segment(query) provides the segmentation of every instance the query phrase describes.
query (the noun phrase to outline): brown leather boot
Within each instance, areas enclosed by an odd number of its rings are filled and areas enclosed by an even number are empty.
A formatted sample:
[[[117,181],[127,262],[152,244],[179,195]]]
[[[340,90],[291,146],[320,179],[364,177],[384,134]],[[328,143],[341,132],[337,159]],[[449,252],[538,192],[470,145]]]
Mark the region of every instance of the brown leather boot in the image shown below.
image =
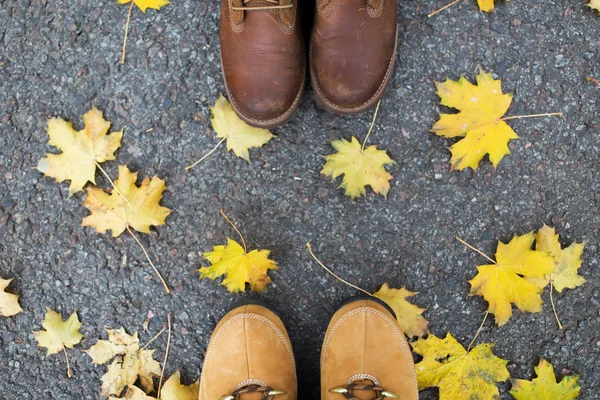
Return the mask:
[[[397,41],[397,23],[396,0],[317,0],[315,18],[310,45],[310,62],[311,82],[316,96],[327,111],[342,114],[352,114],[364,111],[375,105],[382,96],[386,86],[391,78],[395,61]]]
[[[219,322],[211,338],[205,355],[201,378],[199,400],[260,400],[264,399],[283,400],[297,400],[297,387],[294,357],[290,341],[285,328],[279,317],[267,308],[259,305],[248,304],[232,310]]]
[[[304,86],[306,72],[304,47],[297,0],[222,0],[220,28],[221,61],[225,84],[229,99],[238,116],[250,125],[265,128],[271,128],[287,121],[299,107],[300,101]]]
[[[334,315],[327,330],[321,354],[321,400],[342,400],[346,399],[367,400],[381,400],[387,398],[398,398],[402,400],[418,400],[418,390],[412,354],[404,334],[400,329],[392,312],[379,301],[370,300],[354,300],[341,307]]]

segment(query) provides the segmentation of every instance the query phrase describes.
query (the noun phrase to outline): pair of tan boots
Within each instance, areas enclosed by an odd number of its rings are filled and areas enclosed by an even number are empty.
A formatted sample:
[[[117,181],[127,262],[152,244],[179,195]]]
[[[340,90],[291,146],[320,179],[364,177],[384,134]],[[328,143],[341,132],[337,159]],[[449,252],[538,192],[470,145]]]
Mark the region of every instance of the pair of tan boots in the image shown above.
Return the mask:
[[[380,400],[396,398],[403,400],[418,400],[418,392],[413,361],[411,351],[392,311],[383,303],[375,299],[354,299],[342,305],[333,316],[326,333],[321,355],[321,400]],[[294,356],[289,338],[281,319],[267,307],[256,303],[248,303],[232,310],[219,322],[212,336],[205,357],[201,380],[199,400],[296,400],[298,396]]]

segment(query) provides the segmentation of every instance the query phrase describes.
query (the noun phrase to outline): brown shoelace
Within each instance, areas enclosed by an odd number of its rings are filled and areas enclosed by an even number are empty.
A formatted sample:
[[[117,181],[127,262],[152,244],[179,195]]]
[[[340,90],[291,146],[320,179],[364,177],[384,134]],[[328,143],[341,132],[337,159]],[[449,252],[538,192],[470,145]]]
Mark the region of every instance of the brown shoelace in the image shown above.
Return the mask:
[[[354,390],[373,391],[376,393],[376,397],[372,400],[384,400],[388,398],[399,398],[395,394],[387,391],[378,385],[373,384],[357,383],[353,382],[339,388],[330,389],[330,392],[342,394],[346,399],[351,400],[360,400],[354,394]]]
[[[231,9],[235,11],[255,11],[264,10],[283,9],[292,8],[294,4],[281,5],[278,0],[260,0],[260,3],[269,3],[270,5],[253,6],[251,5],[247,6],[247,4],[254,2],[257,0],[243,0],[244,7],[237,7],[232,4]]]
[[[265,400],[273,400],[276,395],[286,394],[286,392],[278,390],[275,390],[268,386],[249,385],[235,390],[231,395],[227,395],[220,398],[219,400],[239,400],[242,394],[253,393],[262,393]]]

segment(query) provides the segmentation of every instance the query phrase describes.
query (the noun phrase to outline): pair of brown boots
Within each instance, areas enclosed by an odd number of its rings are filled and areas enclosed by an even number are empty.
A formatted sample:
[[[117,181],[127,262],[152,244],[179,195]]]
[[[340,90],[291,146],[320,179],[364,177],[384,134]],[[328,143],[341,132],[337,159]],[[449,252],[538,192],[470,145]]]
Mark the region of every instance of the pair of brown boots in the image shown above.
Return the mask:
[[[354,299],[341,306],[334,315],[327,330],[321,352],[321,400],[382,400],[396,398],[403,400],[418,400],[418,392],[413,361],[411,351],[393,313],[385,304],[375,299]],[[255,303],[250,303],[233,309],[216,326],[205,355],[200,388],[199,400],[297,400],[297,386],[294,356],[289,337],[280,318],[266,307]]]
[[[304,87],[307,66],[303,35],[298,8],[298,0],[222,0],[220,27],[221,60],[226,89],[231,103],[238,116],[252,126],[271,128],[287,121],[299,107]],[[392,75],[397,45],[397,20],[395,0],[316,0],[316,9],[309,49],[309,66],[311,82],[315,95],[327,111],[342,114],[352,114],[361,112],[374,106],[381,97]]]

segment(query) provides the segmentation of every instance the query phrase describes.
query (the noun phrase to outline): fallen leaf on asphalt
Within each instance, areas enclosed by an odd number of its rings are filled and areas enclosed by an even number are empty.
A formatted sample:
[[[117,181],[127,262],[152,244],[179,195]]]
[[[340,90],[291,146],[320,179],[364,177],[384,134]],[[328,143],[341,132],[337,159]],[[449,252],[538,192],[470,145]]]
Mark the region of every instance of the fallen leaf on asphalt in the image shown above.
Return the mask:
[[[61,315],[47,307],[45,317],[42,323],[43,330],[33,332],[34,336],[38,343],[38,347],[46,347],[48,355],[56,354],[61,351],[65,351],[65,356],[67,363],[67,372],[69,377],[72,376],[66,351],[66,348],[72,348],[81,341],[84,336],[79,331],[81,325],[76,312],[73,312],[66,321],[63,321]]]
[[[504,325],[512,315],[511,303],[516,305],[521,311],[539,312],[543,303],[540,294],[547,282],[532,281],[527,278],[544,278],[554,270],[554,259],[549,253],[531,249],[535,235],[531,232],[522,236],[515,235],[508,245],[498,241],[495,264],[477,266],[478,274],[470,281],[471,287],[470,295],[482,295],[489,305],[488,312],[494,314],[498,325]]]
[[[462,170],[469,167],[476,170],[481,159],[488,153],[491,162],[495,168],[502,158],[509,153],[508,142],[512,139],[518,139],[517,135],[508,124],[501,119],[508,109],[512,100],[512,94],[502,94],[501,80],[494,80],[491,74],[481,71],[477,77],[477,85],[473,85],[466,78],[461,77],[459,81],[453,81],[449,79],[443,82],[436,82],[437,93],[441,100],[442,105],[460,110],[455,114],[441,114],[439,119],[430,130],[436,134],[448,138],[465,137],[450,147],[452,157],[450,162],[453,169]]]
[[[249,148],[260,148],[271,140],[275,136],[265,129],[250,126],[244,121],[238,117],[229,101],[221,95],[214,105],[211,109],[212,114],[211,123],[213,128],[216,133],[216,137],[222,139],[213,149],[191,165],[185,168],[188,170],[195,166],[211,154],[226,140],[227,151],[233,151],[236,156],[244,159],[250,163]]]
[[[145,13],[148,8],[159,10],[162,7],[166,5],[171,4],[171,2],[167,0],[118,0],[118,4],[127,4],[132,1],[141,11]]]
[[[190,385],[182,385],[180,381],[180,372],[178,369],[164,384],[161,390],[161,400],[197,400],[199,396],[199,380]]]
[[[36,168],[45,175],[53,178],[58,182],[70,179],[69,195],[81,190],[88,181],[95,183],[95,174],[98,164],[115,158],[114,152],[120,147],[123,131],[108,133],[111,123],[105,120],[99,110],[93,108],[83,116],[85,126],[83,130],[77,132],[71,123],[59,118],[48,119],[48,126],[49,144],[61,150],[61,154],[46,154],[46,158],[41,159]]]
[[[581,276],[577,274],[582,263],[581,256],[585,247],[583,243],[574,243],[562,250],[559,240],[559,235],[555,233],[555,229],[544,225],[536,234],[536,250],[548,252],[554,259],[554,267],[552,272],[543,278],[545,284],[551,283],[553,287],[559,294],[564,288],[574,289],[587,281]]]
[[[139,186],[136,185],[137,173],[130,172],[127,166],[119,166],[119,178],[114,182],[118,192],[113,189],[108,192],[96,187],[87,188],[88,195],[82,205],[90,210],[91,214],[83,219],[82,225],[94,227],[99,234],[111,229],[113,237],[117,237],[129,227],[143,233],[150,233],[150,226],[164,225],[167,216],[173,211],[160,205],[162,194],[166,188],[165,182],[156,176],[151,179],[146,177]]]
[[[384,283],[379,290],[372,295],[388,304],[392,309],[396,315],[397,320],[403,332],[410,337],[416,336],[421,337],[429,333],[428,328],[428,321],[421,315],[426,309],[417,306],[407,301],[407,297],[413,296],[417,294],[416,292],[411,292],[404,288],[399,289],[389,288],[388,284]]]
[[[144,391],[140,389],[135,386],[128,386],[125,394],[124,397],[118,397],[110,396],[109,399],[112,400],[124,399],[129,400],[156,400],[156,398],[151,396],[148,396]]]
[[[478,4],[480,10],[486,12],[493,12],[495,7],[494,2],[496,0],[477,0]]]
[[[342,181],[339,187],[344,189],[346,194],[353,199],[362,196],[366,194],[365,186],[370,186],[375,193],[380,194],[386,197],[390,187],[389,181],[394,177],[386,171],[385,166],[390,165],[395,163],[388,155],[386,151],[377,149],[377,145],[372,145],[366,148],[359,143],[357,139],[353,136],[350,142],[342,139],[332,141],[331,144],[337,152],[329,155],[324,156],[326,162],[320,173],[335,180],[338,176],[343,175]]]
[[[474,399],[494,399],[499,398],[497,383],[507,380],[510,376],[506,366],[508,361],[495,356],[492,351],[495,344],[489,343],[480,344],[468,352],[449,332],[443,340],[430,333],[426,339],[419,339],[411,344],[413,351],[424,357],[415,367],[419,390],[434,386],[439,387],[439,400]]]
[[[600,0],[589,0],[591,1],[587,4],[589,7],[598,11],[600,11]]]
[[[140,349],[138,334],[128,335],[122,327],[118,330],[107,329],[108,340],[98,340],[96,344],[91,347],[86,352],[95,364],[103,364],[113,359],[106,372],[102,377],[102,395],[106,396],[113,395],[119,396],[126,386],[132,387],[138,379],[143,390],[147,393],[151,393],[154,389],[153,375],[159,376],[161,372],[160,363],[153,358],[154,350]]]
[[[9,317],[19,313],[23,311],[21,307],[18,302],[18,295],[13,294],[4,292],[5,290],[12,280],[13,279],[2,279],[0,276],[0,315],[5,317]]]
[[[509,393],[517,400],[530,400],[534,399],[555,400],[572,400],[577,398],[580,392],[579,379],[579,375],[571,376],[565,376],[558,384],[551,364],[542,358],[535,370],[537,377],[530,381],[518,379],[512,379],[512,388]]]
[[[212,252],[207,252],[203,253],[204,258],[211,262],[211,267],[203,267],[199,269],[200,278],[208,278],[213,280],[224,275],[226,276],[222,283],[231,293],[244,291],[246,283],[248,283],[251,291],[262,292],[271,281],[271,278],[266,274],[270,270],[277,269],[277,263],[269,258],[270,254],[270,250],[253,250],[249,252],[233,239],[228,238],[226,245],[215,246]]]

